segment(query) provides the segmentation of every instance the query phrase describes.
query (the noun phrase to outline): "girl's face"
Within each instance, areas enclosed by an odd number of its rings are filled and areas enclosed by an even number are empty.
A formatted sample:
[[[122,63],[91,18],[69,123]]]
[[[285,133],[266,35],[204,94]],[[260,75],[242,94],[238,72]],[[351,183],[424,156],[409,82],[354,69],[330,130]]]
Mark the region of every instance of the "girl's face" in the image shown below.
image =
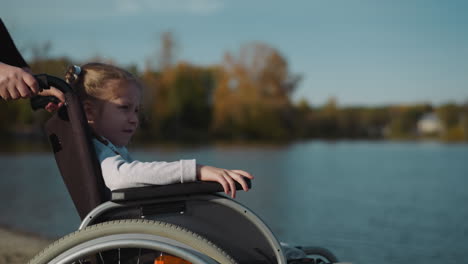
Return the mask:
[[[114,95],[111,99],[105,100],[100,100],[98,107],[92,107],[86,111],[88,115],[88,120],[90,120],[90,125],[98,135],[103,136],[117,146],[123,146],[127,145],[134,134],[139,124],[138,115],[141,98],[141,93],[140,88],[135,83],[112,80],[107,83],[107,85],[112,85]]]

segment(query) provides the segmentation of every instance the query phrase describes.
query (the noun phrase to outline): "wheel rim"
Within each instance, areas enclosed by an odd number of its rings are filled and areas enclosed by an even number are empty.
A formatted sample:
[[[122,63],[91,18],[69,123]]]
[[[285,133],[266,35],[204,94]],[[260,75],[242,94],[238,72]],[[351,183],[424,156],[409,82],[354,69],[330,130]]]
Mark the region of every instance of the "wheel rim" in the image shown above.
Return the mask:
[[[114,236],[107,237],[96,239],[70,249],[64,252],[49,262],[49,264],[67,264],[77,262],[82,258],[108,250],[124,248],[132,248],[149,249],[167,253],[184,259],[195,264],[218,263],[208,257],[204,257],[195,251],[177,246],[175,246],[165,242],[154,240],[130,238],[119,238]]]
[[[145,254],[144,259],[152,264],[157,256],[156,254],[162,252],[184,258],[184,253],[181,255],[180,251],[184,251],[196,256],[203,261],[193,259],[193,263],[227,263],[234,264],[237,262],[224,251],[205,238],[197,234],[179,226],[163,222],[137,219],[126,219],[100,223],[72,233],[56,241],[33,258],[28,264],[68,263],[59,261],[65,260],[70,261],[74,258],[88,254],[87,259],[82,259],[88,260],[94,263],[97,255],[91,255],[83,252],[99,251],[104,249],[98,249],[98,244],[107,244],[113,241],[120,241],[110,247],[114,250],[102,252],[105,260],[109,263],[109,259],[117,259],[114,263],[118,264],[119,253],[116,249],[121,248],[124,253],[122,259],[126,260],[135,259],[137,260],[129,263],[134,264],[143,264],[138,261],[141,253],[140,248],[144,248]],[[142,242],[145,246],[134,246],[134,249],[128,249],[128,244],[134,245],[132,241]],[[145,241],[149,241],[158,242],[152,245],[146,245]],[[167,250],[164,245],[169,245],[174,251]],[[153,262],[149,262],[151,256],[153,256]],[[158,248],[157,243],[162,247]],[[73,254],[73,257],[67,257]],[[76,263],[80,263],[77,259]]]

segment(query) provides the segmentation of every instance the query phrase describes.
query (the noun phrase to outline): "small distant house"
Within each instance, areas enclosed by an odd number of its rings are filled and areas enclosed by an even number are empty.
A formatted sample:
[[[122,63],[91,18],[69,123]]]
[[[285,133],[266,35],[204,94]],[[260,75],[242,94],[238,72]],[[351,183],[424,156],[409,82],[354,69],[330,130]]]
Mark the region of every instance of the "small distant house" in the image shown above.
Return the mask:
[[[435,113],[427,113],[421,117],[417,123],[417,126],[418,134],[422,135],[435,134],[439,134],[443,129],[442,123]]]

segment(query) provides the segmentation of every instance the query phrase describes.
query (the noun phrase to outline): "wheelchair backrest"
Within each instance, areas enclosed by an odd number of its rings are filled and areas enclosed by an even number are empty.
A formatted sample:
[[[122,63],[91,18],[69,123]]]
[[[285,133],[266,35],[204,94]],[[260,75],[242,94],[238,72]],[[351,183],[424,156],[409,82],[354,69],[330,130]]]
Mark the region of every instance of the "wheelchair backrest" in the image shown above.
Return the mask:
[[[93,208],[110,199],[110,192],[104,184],[100,167],[91,139],[91,133],[80,101],[72,89],[62,80],[51,76],[47,76],[50,85],[59,86],[67,85],[69,87],[57,87],[64,92],[66,100],[66,104],[62,107],[46,122],[45,129],[53,150],[56,161],[60,172],[80,217],[83,219]]]

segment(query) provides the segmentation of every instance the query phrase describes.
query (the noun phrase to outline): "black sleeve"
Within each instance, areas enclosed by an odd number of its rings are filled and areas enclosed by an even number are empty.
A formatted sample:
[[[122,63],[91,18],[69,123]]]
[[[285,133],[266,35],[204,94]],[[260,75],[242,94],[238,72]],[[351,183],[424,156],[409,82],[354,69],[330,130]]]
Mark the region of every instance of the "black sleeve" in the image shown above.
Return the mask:
[[[16,47],[8,31],[0,17],[0,61],[6,64],[19,67],[29,67],[28,65],[19,52]]]

